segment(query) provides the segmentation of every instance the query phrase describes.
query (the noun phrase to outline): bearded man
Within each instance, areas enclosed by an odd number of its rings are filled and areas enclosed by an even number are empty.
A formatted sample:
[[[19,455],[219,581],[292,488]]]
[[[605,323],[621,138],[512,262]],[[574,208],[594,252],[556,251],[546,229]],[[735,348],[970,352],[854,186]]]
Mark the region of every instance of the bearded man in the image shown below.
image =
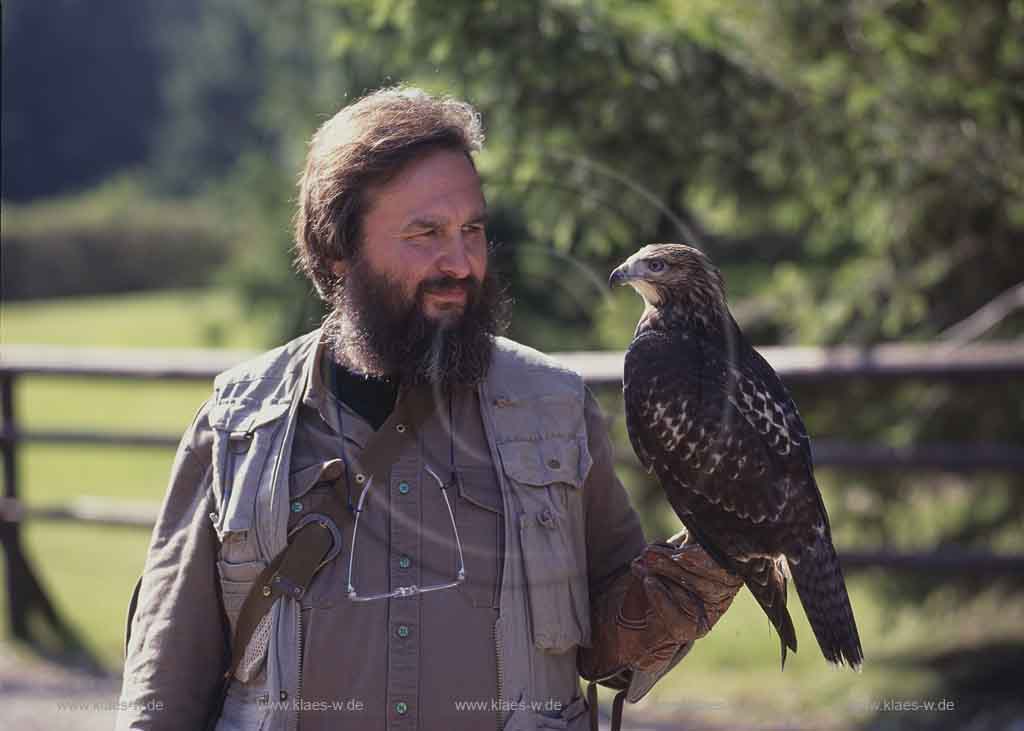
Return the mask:
[[[648,544],[613,468],[612,447],[598,406],[579,376],[540,353],[499,336],[506,303],[488,260],[487,206],[472,156],[483,142],[478,115],[467,103],[403,88],[378,91],[343,109],[314,135],[300,186],[296,231],[297,260],[331,310],[323,327],[222,374],[182,441],[132,608],[118,729],[375,729],[588,728],[595,695],[581,693],[580,674],[639,698],[715,623],[741,585],[694,545]]]

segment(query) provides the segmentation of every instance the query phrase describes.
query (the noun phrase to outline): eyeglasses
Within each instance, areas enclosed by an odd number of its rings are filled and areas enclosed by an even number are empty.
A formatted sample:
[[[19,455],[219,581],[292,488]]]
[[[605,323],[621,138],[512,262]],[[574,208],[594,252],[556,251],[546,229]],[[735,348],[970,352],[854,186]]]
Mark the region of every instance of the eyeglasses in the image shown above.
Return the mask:
[[[353,583],[353,569],[358,528],[365,498],[373,480],[372,475],[367,481],[360,494],[355,510],[355,521],[353,529],[348,566],[347,595],[350,600],[357,602],[365,602],[384,599],[409,597],[414,595],[456,587],[465,581],[466,576],[462,545],[459,537],[453,512],[448,495],[448,488],[455,483],[447,484],[426,464],[424,470],[437,482],[445,502],[456,544],[458,559],[458,567],[455,580],[442,584],[421,587],[416,585],[402,586],[388,593],[359,595]]]

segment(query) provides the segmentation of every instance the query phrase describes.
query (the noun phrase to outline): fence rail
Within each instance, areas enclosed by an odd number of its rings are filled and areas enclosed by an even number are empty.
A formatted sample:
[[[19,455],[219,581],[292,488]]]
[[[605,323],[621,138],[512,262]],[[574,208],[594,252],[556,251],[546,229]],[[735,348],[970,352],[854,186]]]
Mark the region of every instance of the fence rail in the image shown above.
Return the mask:
[[[182,381],[210,381],[214,375],[254,355],[243,351],[74,349],[43,346],[7,346],[0,348],[0,397],[2,404],[0,439],[3,455],[4,492],[0,504],[0,530],[6,557],[10,619],[14,636],[29,639],[28,613],[35,608],[70,645],[82,647],[68,626],[60,621],[21,548],[19,528],[25,520],[60,520],[112,526],[151,527],[155,518],[155,506],[130,506],[83,498],[70,505],[41,508],[19,502],[17,484],[17,456],[19,444],[33,442],[151,447],[174,447],[179,435],[50,430],[22,430],[18,424],[15,401],[15,382],[22,376],[111,378]],[[945,344],[888,344],[869,347],[768,347],[758,348],[787,384],[822,383],[850,379],[881,381],[900,379],[947,381],[1010,379],[1024,377],[1024,342],[996,342],[955,347]],[[818,465],[863,469],[934,469],[957,472],[984,470],[1024,472],[1024,448],[1003,444],[924,444],[901,447],[816,440],[815,460]],[[984,552],[943,550],[926,553],[904,553],[885,551],[840,551],[843,564],[849,571],[868,568],[936,575],[942,578],[958,575],[1024,574],[1024,555],[1000,555]],[[621,384],[623,353],[556,353],[552,356],[581,373],[593,386]]]
[[[766,346],[757,348],[784,380],[790,384],[832,381],[849,378],[954,380],[1024,375],[1024,341],[979,343],[960,346],[919,343],[891,343],[866,347],[846,346],[824,347],[786,346]],[[52,346],[9,345],[0,348],[0,375],[34,375],[81,376],[170,380],[208,380],[218,373],[253,356],[255,352],[191,349],[156,349],[68,348]],[[587,382],[596,385],[621,383],[624,353],[620,352],[555,352],[553,357],[582,374]]]

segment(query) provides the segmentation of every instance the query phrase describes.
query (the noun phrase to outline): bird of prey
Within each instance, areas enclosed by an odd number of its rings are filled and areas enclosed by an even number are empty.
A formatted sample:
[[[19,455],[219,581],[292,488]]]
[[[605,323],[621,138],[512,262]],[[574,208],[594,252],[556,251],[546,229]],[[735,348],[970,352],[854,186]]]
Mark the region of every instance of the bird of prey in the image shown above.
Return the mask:
[[[631,285],[646,303],[624,361],[624,393],[629,439],[643,466],[658,477],[670,503],[690,534],[721,566],[742,578],[780,635],[783,668],[787,649],[797,651],[796,633],[786,607],[787,575],[791,577],[825,659],[859,669],[863,654],[850,602],[832,540],[828,517],[814,477],[810,441],[793,400],[773,369],[747,341],[727,308],[723,278],[707,256],[693,247],[675,244],[656,244],[643,247],[612,272],[609,284]]]

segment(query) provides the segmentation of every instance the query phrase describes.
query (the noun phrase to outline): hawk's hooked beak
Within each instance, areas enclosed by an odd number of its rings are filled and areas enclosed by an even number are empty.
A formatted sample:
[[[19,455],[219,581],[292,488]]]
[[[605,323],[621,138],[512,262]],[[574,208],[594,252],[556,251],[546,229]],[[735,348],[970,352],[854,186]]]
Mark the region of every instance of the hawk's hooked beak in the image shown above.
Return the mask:
[[[626,285],[631,277],[628,265],[626,264],[622,264],[611,273],[609,280],[609,286],[613,287],[617,285]]]

